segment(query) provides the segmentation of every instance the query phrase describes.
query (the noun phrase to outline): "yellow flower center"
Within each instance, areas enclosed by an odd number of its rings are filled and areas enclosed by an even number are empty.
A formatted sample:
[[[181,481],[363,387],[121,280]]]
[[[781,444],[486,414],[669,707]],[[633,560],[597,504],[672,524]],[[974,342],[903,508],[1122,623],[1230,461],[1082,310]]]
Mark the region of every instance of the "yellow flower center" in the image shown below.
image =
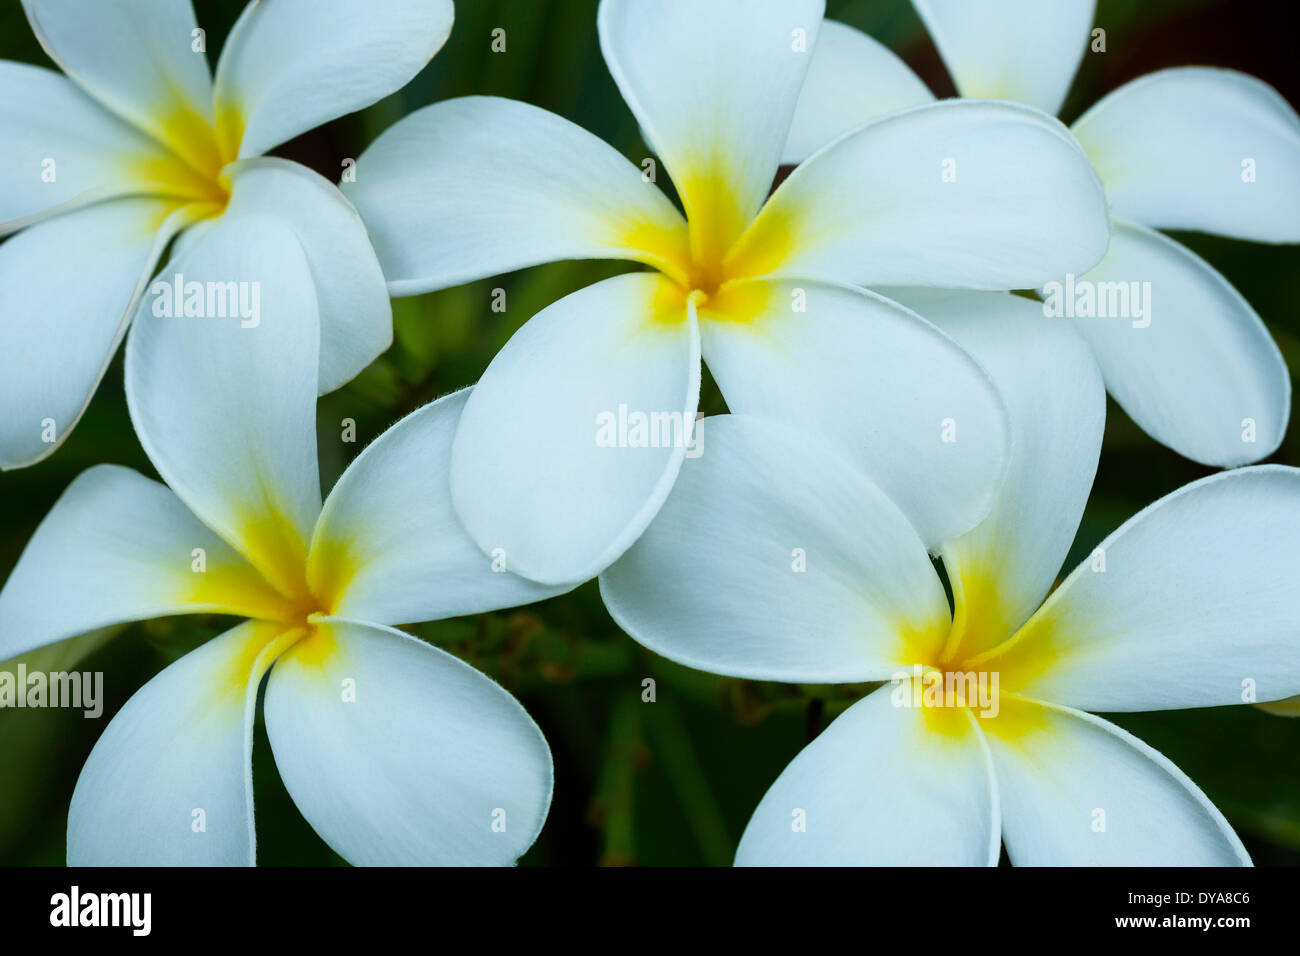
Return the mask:
[[[213,689],[214,701],[242,701],[252,680],[260,678],[277,658],[292,652],[296,663],[322,668],[337,648],[329,629],[321,624],[321,619],[330,616],[330,607],[335,601],[319,599],[307,584],[306,554],[291,544],[292,539],[275,542],[274,566],[268,570],[264,565],[259,582],[257,616],[250,635],[216,680]],[[258,560],[265,561],[269,554],[260,551]],[[263,536],[262,543],[269,541],[271,536]]]
[[[967,712],[975,716],[981,729],[1008,743],[1021,743],[1044,725],[1042,710],[1016,693],[1053,662],[1051,628],[1034,618],[1014,634],[1001,632],[1003,617],[997,584],[992,577],[968,574],[953,577],[955,608],[951,626],[905,627],[901,641],[903,659],[913,662],[908,681],[902,681],[910,703],[923,708],[923,716],[931,730],[948,737],[959,737],[970,732]]]
[[[624,245],[638,253],[639,258],[665,275],[676,287],[673,300],[655,313],[670,321],[682,321],[686,301],[693,302],[702,317],[720,321],[750,321],[767,308],[770,291],[748,281],[765,275],[788,254],[790,236],[772,215],[756,221],[752,210],[743,209],[727,177],[719,172],[693,176],[678,183],[688,226],[682,229],[666,230],[657,225],[639,224],[630,228],[623,239]]]
[[[226,577],[215,574],[197,575],[199,589],[193,596],[199,602],[240,608],[258,623],[217,683],[215,694],[221,699],[244,693],[250,679],[264,672],[277,657],[292,651],[296,663],[323,667],[336,649],[330,628],[320,622],[334,613],[354,568],[340,568],[333,574],[314,576],[309,572],[309,545],[283,507],[268,502],[263,508],[253,508],[236,535],[252,567]],[[332,558],[344,559],[344,549],[326,548],[316,557],[318,566],[322,556],[332,569]]]
[[[130,159],[128,174],[136,181],[148,184],[160,195],[176,200],[176,208],[184,206],[195,207],[196,218],[209,218],[223,213],[230,199],[231,185],[225,169],[238,158],[243,129],[242,118],[238,111],[230,108],[218,110],[216,121],[212,121],[178,98],[174,107],[166,111],[158,137],[164,150]]]

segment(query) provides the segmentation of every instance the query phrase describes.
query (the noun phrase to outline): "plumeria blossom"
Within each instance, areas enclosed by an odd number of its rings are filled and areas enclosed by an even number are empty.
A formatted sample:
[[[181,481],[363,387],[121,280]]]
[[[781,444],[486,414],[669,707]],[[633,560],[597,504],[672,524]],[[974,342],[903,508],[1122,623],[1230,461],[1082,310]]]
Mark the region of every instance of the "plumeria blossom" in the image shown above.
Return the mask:
[[[553,775],[549,750],[537,727],[512,696],[473,667],[392,627],[527,603],[556,592],[492,567],[453,518],[445,474],[452,440],[467,395],[461,391],[422,408],[391,427],[349,466],[322,506],[317,463],[315,416],[320,341],[311,262],[287,225],[266,217],[250,235],[221,230],[178,260],[198,278],[236,273],[262,283],[263,322],[252,332],[233,319],[138,318],[127,339],[128,399],[135,427],[165,486],[122,467],[97,466],[75,479],[36,532],[0,595],[0,658],[9,658],[110,624],[184,613],[220,613],[248,619],[166,667],[123,706],[99,738],[77,782],[68,822],[68,859],[71,864],[252,864],[255,846],[250,755],[257,694],[265,675],[265,723],[281,779],[304,817],[333,849],[354,864],[510,864],[535,840],[548,810]]]
[[[1212,265],[1156,229],[1195,230],[1266,243],[1300,243],[1300,116],[1268,83],[1232,70],[1188,67],[1156,71],[1114,90],[1085,112],[1071,127],[1102,177],[1112,217],[1109,252],[1091,272],[1056,275],[1044,293],[1053,313],[1070,321],[1091,344],[1111,395],[1147,433],[1186,457],[1210,465],[1233,466],[1260,460],[1278,448],[1290,415],[1290,378],[1280,352],[1254,309]],[[1020,101],[1053,113],[1059,111],[1085,51],[1101,39],[1090,34],[1096,0],[913,0],[962,96]],[[785,162],[797,163],[845,132],[882,115],[934,101],[928,89],[899,59],[870,37],[841,23],[824,23],[786,148]]]
[[[1167,759],[1122,729],[1089,713],[1199,707],[1284,698],[1300,690],[1300,630],[1294,612],[1294,569],[1300,565],[1300,469],[1263,465],[1213,475],[1164,497],[1121,526],[1047,597],[1076,531],[1099,457],[1105,405],[1102,379],[1087,345],[1065,324],[1044,322],[1034,302],[1000,294],[930,293],[920,306],[982,362],[999,384],[1013,423],[1009,475],[987,520],[941,549],[955,611],[923,543],[898,507],[835,446],[757,418],[727,415],[708,425],[708,453],[687,464],[664,508],[639,541],[601,577],[602,595],[616,620],[648,648],[692,667],[754,679],[817,683],[889,681],[847,709],[788,766],[761,801],[742,838],[736,861],[743,864],[997,864],[1003,843],[1013,864],[1245,864],[1250,860],[1231,828],[1202,792]]]
[[[0,60],[0,236],[17,232],[0,246],[0,281],[5,303],[0,339],[0,469],[29,465],[51,454],[79,421],[170,243],[199,243],[213,223],[228,222],[248,233],[257,226],[248,217],[267,214],[287,224],[308,256],[321,313],[321,390],[330,391],[352,378],[391,343],[391,310],[381,271],[359,216],[331,183],[299,164],[262,154],[325,121],[363,108],[404,85],[428,62],[448,36],[453,16],[452,0],[254,0],[245,8],[222,51],[213,80],[205,54],[206,39],[187,0],[23,0],[23,7],[41,45],[64,72]]]
[[[601,49],[614,80],[657,156],[634,164],[583,129],[542,109],[501,98],[471,97],[434,104],[397,122],[359,158],[356,181],[342,186],[368,225],[393,295],[418,294],[556,259],[619,258],[651,267],[592,285],[554,303],[529,320],[494,359],[468,401],[452,454],[452,495],[459,517],[483,550],[503,554],[513,570],[543,582],[576,581],[595,574],[621,554],[659,510],[688,452],[704,358],[731,409],[811,424],[844,438],[877,480],[917,521],[931,544],[972,527],[989,508],[1006,462],[1006,414],[984,372],[939,331],[891,301],[849,286],[867,282],[1002,290],[1037,285],[1069,269],[1086,270],[1105,253],[1107,226],[1099,180],[1067,130],[1037,110],[1007,103],[955,102],[923,106],[854,130],[804,164],[769,197],[824,10],[820,0],[602,0],[597,15]],[[672,177],[684,216],[656,184],[661,165]]]

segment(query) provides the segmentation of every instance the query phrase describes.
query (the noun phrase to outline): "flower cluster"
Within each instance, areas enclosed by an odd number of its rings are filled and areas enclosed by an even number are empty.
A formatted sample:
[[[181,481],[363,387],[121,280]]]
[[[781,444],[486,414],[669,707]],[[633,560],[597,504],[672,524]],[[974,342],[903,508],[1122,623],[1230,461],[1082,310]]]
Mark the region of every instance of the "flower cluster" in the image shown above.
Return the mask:
[[[1256,464],[1279,447],[1290,415],[1290,375],[1261,318],[1216,269],[1158,229],[1195,229],[1264,242],[1300,242],[1300,118],[1271,87],[1235,72],[1193,68],[1158,71],[1111,92],[1068,128],[1055,119],[1093,32],[1094,0],[913,0],[962,96],[940,101],[881,43],[824,17],[824,0],[600,0],[595,25],[604,62],[654,155],[635,163],[571,120],[516,100],[476,95],[437,102],[396,121],[333,183],[270,150],[406,86],[452,35],[452,0],[252,0],[210,70],[190,0],[21,0],[35,35],[62,72],[0,60],[0,258],[0,469],[27,467],[50,455],[76,426],[122,340],[130,420],[162,483],[116,465],[94,466],[71,483],[37,530],[0,593],[0,659],[13,659],[114,624],[194,612],[245,619],[162,670],[114,715],[85,764],[70,802],[69,863],[250,865],[256,860],[251,760],[259,696],[276,765],[292,800],[323,840],[350,863],[511,864],[535,842],[550,809],[553,761],[539,728],[510,693],[468,664],[397,627],[529,604],[596,578],[609,615],[640,644],[681,664],[722,675],[795,683],[877,684],[796,757],[758,805],[736,852],[743,864],[997,864],[1004,846],[1013,864],[1250,863],[1225,817],[1169,759],[1093,713],[1211,706],[1300,696],[1295,568],[1300,566],[1300,469]],[[520,328],[471,386],[416,409],[358,455],[322,501],[315,402],[365,370],[393,341],[391,300],[567,258],[623,260],[630,270],[550,302]],[[1057,585],[1099,466],[1108,392],[1152,438],[1200,464],[1232,468],[1187,485],[1135,515]],[[705,364],[730,414],[699,416]]]

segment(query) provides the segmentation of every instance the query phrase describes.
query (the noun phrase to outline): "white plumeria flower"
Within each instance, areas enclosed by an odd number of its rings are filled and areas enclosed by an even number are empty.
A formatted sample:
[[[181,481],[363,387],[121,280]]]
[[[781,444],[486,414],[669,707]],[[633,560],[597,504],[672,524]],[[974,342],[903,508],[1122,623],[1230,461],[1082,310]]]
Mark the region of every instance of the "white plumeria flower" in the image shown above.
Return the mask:
[[[1006,462],[1006,415],[984,373],[948,339],[904,308],[846,284],[874,282],[1005,290],[1036,285],[1068,269],[1087,269],[1104,254],[1107,226],[1099,181],[1065,127],[1035,110],[1011,104],[956,102],[926,106],[853,132],[800,168],[768,198],[823,12],[822,0],[601,0],[597,24],[604,59],[657,155],[636,166],[583,129],[549,112],[511,100],[475,96],[436,104],[404,118],[378,138],[359,160],[356,181],[342,187],[367,222],[393,295],[411,295],[562,258],[628,259],[654,268],[594,284],[551,305],[527,322],[496,357],[473,392],[452,452],[452,494],[458,515],[483,550],[502,550],[515,571],[551,584],[588,578],[617,558],[652,519],[677,478],[698,404],[702,355],[732,409],[811,423],[850,442],[878,482],[922,523],[922,535],[933,544],[973,526],[987,510]],[[661,160],[686,210],[683,217],[656,184]]]
[[[1128,83],[1101,99],[1071,126],[1105,184],[1112,217],[1110,248],[1104,260],[1086,275],[1055,275],[1049,295],[1092,346],[1110,394],[1153,438],[1201,464],[1233,466],[1261,460],[1280,445],[1290,416],[1290,378],[1281,354],[1257,313],[1218,271],[1190,250],[1155,229],[1196,230],[1266,243],[1300,243],[1300,117],[1275,89],[1254,77],[1224,69],[1190,67],[1161,70]],[[914,0],[961,95],[1024,102],[1057,113],[1089,43],[1096,0]],[[799,162],[846,131],[888,112],[934,101],[924,84],[892,53],[856,29],[829,21],[824,25],[786,149],[785,162]],[[1077,316],[1080,295],[1109,299],[1114,289],[1120,316]],[[1145,303],[1123,315],[1123,302],[1133,297],[1134,282]]]
[[[666,505],[641,539],[601,577],[602,594],[616,621],[650,649],[694,668],[755,679],[818,683],[892,681],[850,707],[788,766],[757,807],[738,849],[738,863],[997,864],[1002,843],[1015,864],[1248,864],[1238,837],[1201,791],[1167,759],[1115,725],[1085,712],[1199,707],[1284,698],[1300,690],[1300,631],[1294,614],[1295,570],[1300,564],[1300,469],[1259,465],[1194,482],[1151,505],[1116,531],[1044,601],[1078,526],[1099,455],[1105,405],[1101,377],[1087,346],[1067,325],[1045,322],[1036,303],[1000,294],[930,294],[926,312],[985,364],[1004,394],[1013,426],[1011,467],[989,519],[942,549],[956,613],[919,537],[897,507],[835,448],[758,419],[728,415],[710,424],[708,453],[687,465]],[[950,697],[925,698],[925,687],[965,675],[975,680]]]
[[[252,864],[255,848],[250,763],[255,701],[266,672],[265,721],[280,775],[303,816],[332,848],[352,863],[510,864],[534,841],[548,810],[553,776],[549,749],[534,722],[508,692],[467,664],[391,626],[510,607],[556,593],[508,573],[496,573],[455,521],[445,480],[451,442],[467,394],[459,391],[406,417],[374,442],[343,474],[322,508],[315,435],[319,332],[309,259],[284,224],[264,218],[250,235],[222,229],[178,260],[198,278],[236,273],[263,284],[263,321],[254,335],[235,320],[139,317],[127,342],[128,397],[135,428],[167,488],[119,466],[97,466],[76,479],[42,523],[0,594],[0,658],[8,658],[114,623],[185,613],[226,613],[250,619],[168,666],[127,702],[104,731],[83,769],[71,802],[67,855],[71,864]]]
[[[207,224],[233,219],[251,232],[250,213],[271,215],[290,225],[310,260],[322,319],[321,390],[333,390],[352,378],[391,343],[391,309],[379,266],[359,216],[331,183],[299,164],[261,154],[313,127],[368,105],[404,86],[431,58],[448,36],[453,16],[452,0],[270,0],[248,4],[223,49],[213,82],[190,0],[22,0],[40,44],[66,73],[0,60],[0,236],[22,230],[0,245],[0,286],[5,293],[0,339],[0,469],[27,466],[53,453],[83,414],[170,242],[199,242]]]

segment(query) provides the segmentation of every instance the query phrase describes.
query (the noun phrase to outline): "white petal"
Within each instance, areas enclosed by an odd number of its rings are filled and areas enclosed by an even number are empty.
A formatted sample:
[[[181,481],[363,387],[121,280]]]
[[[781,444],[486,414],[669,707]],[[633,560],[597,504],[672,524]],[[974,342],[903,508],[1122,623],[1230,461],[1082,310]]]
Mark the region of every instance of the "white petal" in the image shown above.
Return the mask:
[[[1108,242],[1109,222],[1101,183],[1082,149],[1057,121],[1026,106],[988,101],[951,100],[889,114],[849,134],[802,165],[781,185],[729,257],[731,275],[773,275],[875,285],[911,285],[998,290],[1035,287],[1069,271],[1083,272],[1100,261]]]
[[[0,236],[51,213],[104,198],[143,191],[149,177],[149,160],[161,157],[161,147],[108,111],[68,79],[55,71],[0,59],[0,168],[6,172],[0,184]]]
[[[1099,371],[1086,343],[1067,325],[1044,317],[1042,304],[1017,296],[996,293],[903,291],[901,300],[949,334],[987,369],[1006,404],[1011,426],[1010,465],[991,512],[975,529],[942,547],[944,562],[955,593],[956,622],[949,646],[978,651],[1008,638],[1039,607],[1054,582],[1077,531],[1097,467],[1105,418],[1105,391]]]
[[[159,140],[185,148],[187,136],[210,125],[212,116],[212,81],[204,52],[193,50],[197,25],[190,0],[116,0],[86,4],[83,0],[21,0],[39,43],[64,72],[109,109]]]
[[[732,411],[817,430],[840,443],[845,453],[900,506],[932,551],[944,541],[970,529],[988,512],[1007,465],[1009,436],[1006,412],[988,375],[947,336],[896,304],[874,294],[812,282],[771,282],[734,285],[735,295],[754,300],[744,321],[701,309],[702,352]],[[716,299],[725,308],[728,292]]]
[[[68,824],[68,864],[74,866],[253,865],[255,853],[251,759],[254,710],[260,679],[273,658],[280,626],[248,621],[174,662],[138,691],[115,716],[98,741],[80,775],[72,799]]]
[[[258,616],[270,614],[280,602],[247,562],[199,522],[170,490],[124,467],[105,465],[90,469],[72,482],[39,526],[0,593],[0,661],[111,624],[169,615],[202,612]]]
[[[327,393],[351,380],[392,344],[392,312],[383,274],[360,216],[334,185],[302,165],[276,158],[267,157],[244,160],[229,168],[233,191],[225,216],[231,218],[247,214],[274,216],[291,226],[310,264],[320,314],[320,392]]]
[[[321,507],[314,425],[319,336],[315,297],[306,257],[290,229],[273,218],[248,216],[218,223],[182,258],[168,263],[143,300],[126,348],[126,389],[133,422],[144,447],[161,476],[199,518],[233,546],[286,595],[301,590],[308,543]],[[206,292],[202,317],[178,315],[166,300],[182,298],[168,293],[179,274],[186,286],[198,282]]]
[[[702,456],[687,461],[676,486],[655,521],[619,561],[601,575],[601,593],[613,617],[629,634],[657,653],[697,669],[754,679],[820,683],[883,680],[911,663],[927,642],[932,652],[941,647],[949,624],[947,599],[922,542],[898,508],[833,446],[799,430],[744,416],[720,416],[701,422]]]
[[[913,0],[962,96],[1020,101],[1054,114],[1059,111],[1089,43],[1096,0],[1054,0],[1049,4],[1038,0]]]
[[[348,0],[279,0],[250,3],[230,33],[218,64],[216,90],[217,112],[236,114],[242,133],[238,156],[255,156],[326,122],[368,106],[403,87],[431,60],[450,34],[454,13],[452,0],[371,0],[361,5]]]
[[[654,181],[597,137],[556,115],[524,103],[491,97],[468,97],[435,104],[407,116],[380,135],[358,160],[356,180],[341,186],[366,221],[393,294],[409,295],[559,259],[618,258],[654,262],[657,246],[668,240],[686,249],[685,222]]]
[[[266,725],[280,775],[303,816],[336,852],[355,865],[511,865],[536,840],[549,808],[553,778],[549,748],[534,722],[510,694],[472,667],[444,652],[389,628],[331,619],[318,623],[319,635],[295,646],[276,663],[268,683],[265,700]]]
[[[1187,66],[1155,72],[1120,87],[1093,106],[1072,127],[1100,172],[1115,215],[1153,227],[1199,230],[1267,242],[1300,242],[1300,116],[1271,86],[1251,76],[1228,70]]]
[[[171,206],[162,200],[139,198],[99,203],[38,223],[0,244],[0,289],[4,289],[5,315],[0,337],[0,469],[28,466],[52,454],[76,425],[107,368],[157,260],[170,238],[186,222],[183,210],[169,217]]]
[[[1114,312],[1127,296],[1132,316],[1073,318],[1073,324],[1093,347],[1110,392],[1138,425],[1163,444],[1205,465],[1234,466],[1259,460],[1277,449],[1286,430],[1291,404],[1290,377],[1283,358],[1260,317],[1226,279],[1186,247],[1150,229],[1116,221],[1109,252],[1103,262],[1084,277],[1084,287],[1094,291],[1096,308]],[[1136,316],[1137,291],[1146,304],[1143,316]],[[1062,308],[1069,306],[1062,288]]]
[[[824,0],[602,0],[598,14],[599,41],[607,64],[624,97],[672,177],[692,226],[692,242],[699,259],[725,251],[748,224],[771,189],[824,11]]]
[[[530,603],[559,593],[561,589],[544,587],[513,574],[493,571],[493,560],[483,554],[461,528],[452,509],[448,473],[453,438],[469,391],[464,389],[419,409],[386,431],[349,466],[329,495],[313,538],[308,577],[313,590],[334,614],[384,624],[438,620]]]
[[[858,126],[887,113],[932,102],[934,98],[926,86],[906,64],[885,46],[859,30],[833,20],[825,20],[821,25],[813,55],[797,104],[782,159],[783,164],[801,163],[822,147]]]
[[[529,320],[495,357],[466,404],[452,450],[451,491],[457,514],[478,546],[510,570],[546,584],[570,584],[593,577],[620,556],[654,517],[676,479],[694,423],[700,384],[699,333],[694,311],[668,280],[649,272],[620,276],[597,283],[561,299]]]
[[[737,852],[736,865],[996,866],[1000,850],[998,794],[985,744],[967,710],[955,711],[947,722],[949,733],[934,733],[929,718],[917,709],[894,706],[887,686],[853,705],[796,757],[767,792],[749,822]]]
[[[1281,699],[1300,693],[1300,627],[1295,616],[1296,567],[1300,565],[1300,468],[1257,466],[1204,478],[1166,496],[1132,518],[1101,544],[1105,571],[1092,570],[1100,561],[1084,562],[1062,584],[996,661],[1006,685],[1016,683],[1027,695],[1093,711],[1129,711],[1208,706]]]
[[[1026,735],[1008,742],[992,731],[987,734],[1001,793],[1003,838],[1012,864],[1032,866],[1249,866],[1249,856],[1225,819],[1193,782],[1165,757],[1120,728],[1090,714],[1039,703],[1003,701],[1023,712],[1016,718],[1031,725]]]

